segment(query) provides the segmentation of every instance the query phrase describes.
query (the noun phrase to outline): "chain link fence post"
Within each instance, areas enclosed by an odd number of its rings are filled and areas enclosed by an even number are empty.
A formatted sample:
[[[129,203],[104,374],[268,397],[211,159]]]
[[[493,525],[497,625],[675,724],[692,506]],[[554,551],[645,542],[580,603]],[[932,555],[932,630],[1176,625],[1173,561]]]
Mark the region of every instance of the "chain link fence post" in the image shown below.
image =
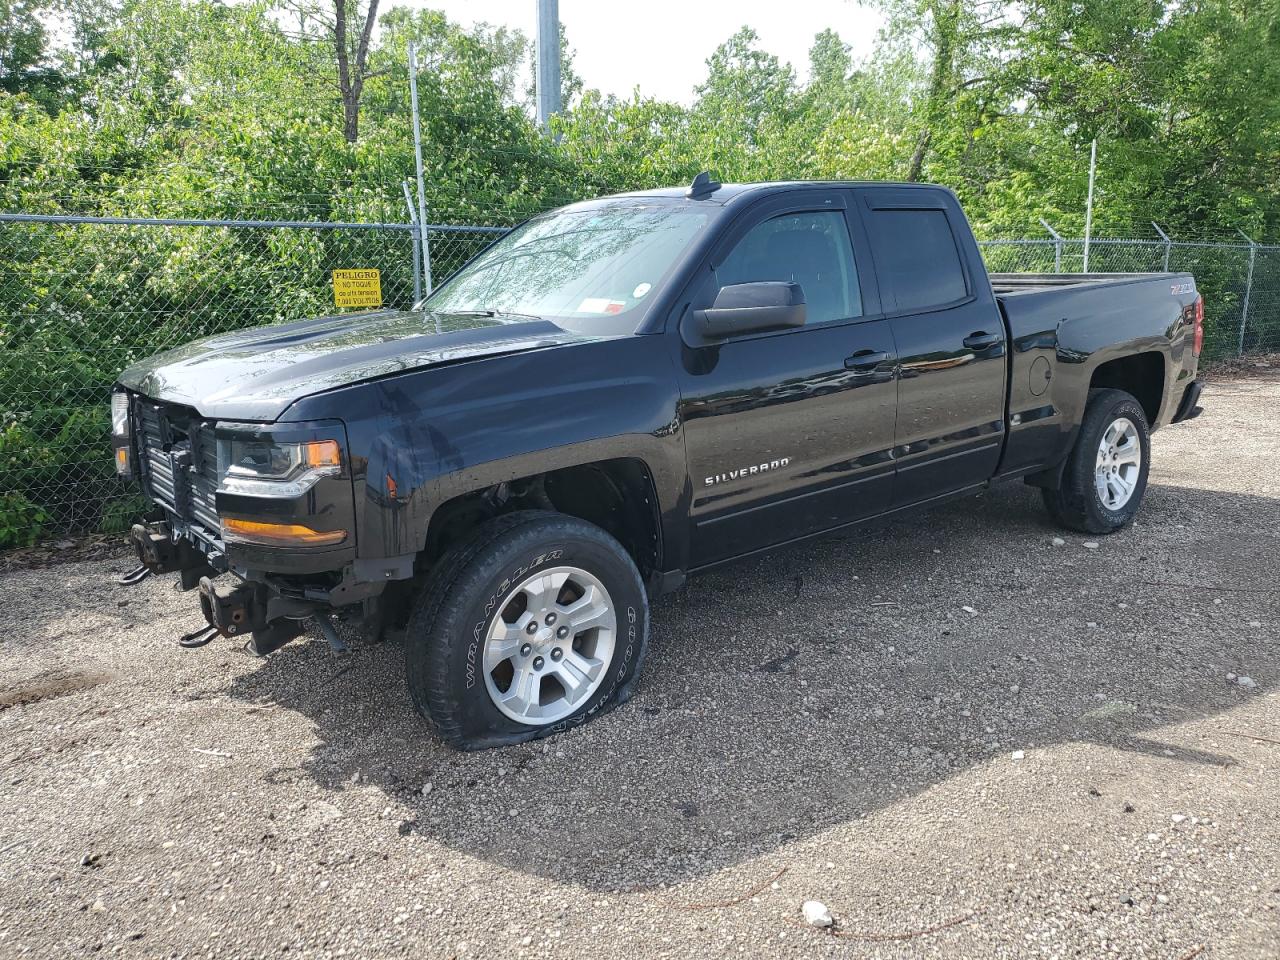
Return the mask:
[[[1243,356],[1244,350],[1245,335],[1248,319],[1252,290],[1257,247],[1256,242],[1242,231],[1238,230],[1239,234],[1249,243],[1249,255],[1245,290],[1244,294],[1239,333],[1237,356]]]
[[[1049,233],[1053,239],[1054,251],[1054,273],[1061,273],[1062,259],[1062,247],[1063,239],[1049,223],[1044,218],[1040,218],[1039,222]]]
[[[402,184],[410,224],[413,226],[412,239],[414,298],[414,303],[421,301],[423,295],[422,272],[422,229],[415,211],[408,180],[404,180]]]
[[[1169,272],[1170,255],[1172,248],[1172,242],[1170,238],[1155,221],[1151,221],[1151,225],[1159,235],[1164,243],[1163,265],[1162,268],[1163,272]]]

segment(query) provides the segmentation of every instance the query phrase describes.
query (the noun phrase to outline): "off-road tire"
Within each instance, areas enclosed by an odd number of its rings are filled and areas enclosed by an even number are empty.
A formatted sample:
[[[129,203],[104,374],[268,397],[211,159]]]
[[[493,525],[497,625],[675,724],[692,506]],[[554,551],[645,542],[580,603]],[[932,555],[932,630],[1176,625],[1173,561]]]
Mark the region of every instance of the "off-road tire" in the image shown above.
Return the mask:
[[[630,698],[647,646],[649,611],[644,585],[636,566],[624,548],[608,532],[577,518],[552,512],[524,511],[500,516],[476,528],[470,536],[447,551],[434,568],[427,585],[411,609],[404,642],[408,689],[417,712],[431,720],[442,739],[456,749],[475,750],[541,738],[582,724]],[[543,566],[572,565],[590,573],[603,583],[613,602],[616,620],[614,649],[601,686],[573,713],[553,724],[537,726],[517,722],[500,711],[491,698],[482,672],[485,635],[501,599],[514,584]]]
[[[1082,424],[1064,468],[1060,486],[1056,489],[1042,489],[1045,506],[1055,521],[1070,530],[1095,535],[1107,535],[1117,532],[1133,521],[1141,506],[1147,484],[1150,462],[1150,432],[1143,406],[1133,396],[1120,389],[1090,389]],[[1136,427],[1141,449],[1141,461],[1136,485],[1128,500],[1117,510],[1109,509],[1096,489],[1095,474],[1099,446],[1109,426],[1123,416]]]

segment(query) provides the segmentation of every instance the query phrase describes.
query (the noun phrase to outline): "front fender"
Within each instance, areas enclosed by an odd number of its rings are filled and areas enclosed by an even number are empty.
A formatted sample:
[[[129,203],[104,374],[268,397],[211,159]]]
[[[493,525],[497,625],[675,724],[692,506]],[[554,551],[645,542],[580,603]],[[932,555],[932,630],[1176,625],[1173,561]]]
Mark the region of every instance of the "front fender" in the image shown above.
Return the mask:
[[[343,389],[298,403],[289,415],[311,417],[319,407],[345,419],[352,450],[359,558],[370,561],[413,554],[423,549],[432,514],[450,499],[503,482],[571,466],[624,458],[641,460],[648,469],[658,501],[668,568],[683,561],[685,536],[677,517],[688,496],[683,439],[676,416],[678,393],[670,361],[659,336],[636,336],[585,342],[425,370]]]

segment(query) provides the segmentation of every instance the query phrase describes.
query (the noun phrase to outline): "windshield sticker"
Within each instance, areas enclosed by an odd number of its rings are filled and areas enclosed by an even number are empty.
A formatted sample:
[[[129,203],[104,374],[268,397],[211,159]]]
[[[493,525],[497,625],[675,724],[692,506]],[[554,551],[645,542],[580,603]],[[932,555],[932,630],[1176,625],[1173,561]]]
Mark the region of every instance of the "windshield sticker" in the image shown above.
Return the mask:
[[[642,282],[633,289],[633,299],[641,299],[652,289],[652,285],[646,282]]]
[[[625,308],[625,302],[603,298],[587,298],[582,300],[576,312],[583,313],[612,314],[622,313]]]

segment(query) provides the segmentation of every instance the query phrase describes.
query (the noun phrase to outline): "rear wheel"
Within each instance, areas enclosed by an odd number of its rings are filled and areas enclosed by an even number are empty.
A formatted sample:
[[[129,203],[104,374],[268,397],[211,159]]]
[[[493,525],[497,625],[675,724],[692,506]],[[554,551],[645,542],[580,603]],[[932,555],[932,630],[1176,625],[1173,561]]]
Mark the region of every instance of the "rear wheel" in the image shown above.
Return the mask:
[[[475,749],[537,738],[582,723],[628,698],[643,659],[649,611],[641,578],[629,555],[610,534],[584,521],[559,514],[529,511],[499,517],[480,527],[439,562],[435,581],[417,603],[406,630],[406,662],[409,688],[417,710],[432,720],[446,741],[460,749]]]
[[[1147,484],[1150,456],[1149,428],[1142,405],[1131,394],[1115,389],[1091,389],[1079,435],[1065,465],[1059,489],[1042,491],[1047,509],[1057,522],[1072,530],[1099,535],[1110,534],[1131,523],[1140,508]]]

